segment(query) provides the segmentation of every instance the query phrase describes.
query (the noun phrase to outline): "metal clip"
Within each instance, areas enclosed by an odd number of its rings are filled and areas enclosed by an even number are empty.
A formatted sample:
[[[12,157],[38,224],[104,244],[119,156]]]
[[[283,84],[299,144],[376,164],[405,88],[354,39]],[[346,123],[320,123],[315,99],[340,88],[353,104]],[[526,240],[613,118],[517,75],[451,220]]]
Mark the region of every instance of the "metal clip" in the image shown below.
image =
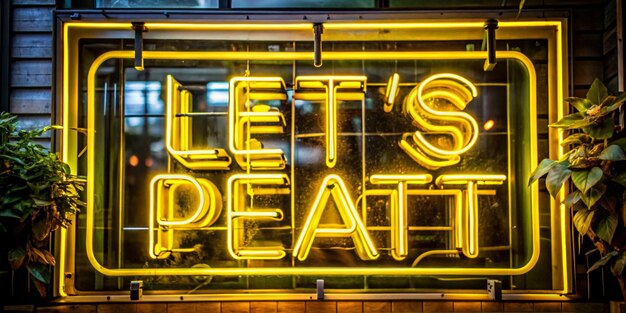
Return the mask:
[[[143,33],[148,32],[144,22],[132,22],[132,27],[135,32],[134,45],[135,51],[134,66],[136,70],[140,71],[144,70],[143,49]]]
[[[487,50],[488,55],[485,61],[484,66],[484,71],[492,71],[496,64],[496,29],[498,29],[498,20],[494,19],[487,19],[484,24],[485,34],[483,38],[482,50]]]

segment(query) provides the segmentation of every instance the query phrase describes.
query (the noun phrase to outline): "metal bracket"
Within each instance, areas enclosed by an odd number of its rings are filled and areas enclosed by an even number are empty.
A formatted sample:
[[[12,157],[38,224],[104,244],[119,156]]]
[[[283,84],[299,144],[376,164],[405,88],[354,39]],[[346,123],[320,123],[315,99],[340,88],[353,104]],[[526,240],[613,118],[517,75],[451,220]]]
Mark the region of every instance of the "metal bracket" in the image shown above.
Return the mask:
[[[485,31],[483,38],[482,46],[482,50],[487,50],[488,54],[484,64],[484,71],[492,71],[496,64],[496,29],[498,29],[498,20],[494,19],[489,19],[485,21],[484,27]]]
[[[139,300],[142,298],[143,292],[143,281],[139,280],[135,281],[131,281],[130,286],[130,300]]]
[[[132,27],[135,32],[134,44],[135,54],[134,62],[134,66],[136,70],[140,71],[144,70],[143,49],[143,33],[149,31],[145,26],[145,22],[132,22]]]
[[[500,301],[502,300],[502,282],[498,280],[488,279],[487,282],[487,291],[491,300]]]
[[[324,300],[324,280],[322,279],[318,279],[316,282],[317,300]]]
[[[317,67],[321,67],[322,65],[322,42],[323,24],[319,23],[315,23],[313,26],[314,36],[314,66]]]

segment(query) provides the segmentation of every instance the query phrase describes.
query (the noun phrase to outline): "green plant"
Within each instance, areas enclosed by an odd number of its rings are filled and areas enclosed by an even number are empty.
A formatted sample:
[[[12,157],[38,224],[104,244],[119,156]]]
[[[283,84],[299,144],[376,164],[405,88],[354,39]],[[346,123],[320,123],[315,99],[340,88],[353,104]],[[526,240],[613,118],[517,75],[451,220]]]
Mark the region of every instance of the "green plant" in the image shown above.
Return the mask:
[[[616,114],[626,99],[626,92],[616,96],[609,95],[606,87],[597,78],[590,88],[585,98],[565,98],[577,111],[564,117],[549,127],[562,129],[568,135],[560,145],[570,150],[557,160],[543,159],[531,175],[529,185],[545,175],[546,188],[552,197],[557,198],[561,188],[571,180],[572,188],[562,201],[565,206],[574,209],[573,224],[581,236],[589,236],[603,257],[588,270],[592,271],[604,265],[609,265],[612,272],[619,281],[624,299],[626,299],[626,288],[624,270],[626,263],[626,204],[625,200],[626,178],[626,138],[618,138],[622,129],[615,124]]]
[[[51,126],[40,129],[16,131],[17,117],[3,112],[0,116],[0,231],[2,235],[4,248],[8,253],[8,259],[11,269],[15,270],[25,267],[33,279],[34,284],[43,297],[46,293],[46,286],[49,282],[49,265],[55,266],[55,259],[47,249],[50,233],[60,227],[66,227],[70,222],[71,215],[77,212],[79,207],[83,205],[78,193],[81,189],[82,180],[70,174],[70,167],[61,161],[55,153],[51,153],[33,140],[55,127]]]

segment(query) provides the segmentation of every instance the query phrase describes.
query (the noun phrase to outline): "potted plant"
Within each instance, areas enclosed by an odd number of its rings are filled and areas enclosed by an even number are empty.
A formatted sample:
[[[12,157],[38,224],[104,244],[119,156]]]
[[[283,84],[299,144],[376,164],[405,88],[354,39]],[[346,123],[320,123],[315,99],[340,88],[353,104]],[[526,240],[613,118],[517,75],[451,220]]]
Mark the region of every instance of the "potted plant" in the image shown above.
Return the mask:
[[[561,200],[564,205],[574,210],[573,223],[580,235],[590,238],[600,253],[601,259],[588,269],[592,271],[604,265],[609,266],[613,274],[618,280],[624,299],[626,299],[626,277],[624,270],[626,262],[626,169],[626,138],[620,138],[622,129],[615,123],[619,110],[626,99],[626,93],[615,96],[609,94],[602,82],[596,79],[591,86],[585,98],[574,97],[565,99],[577,112],[565,116],[549,127],[562,129],[565,137],[561,145],[570,150],[557,160],[543,159],[531,175],[529,184],[533,183],[541,177],[546,176],[545,183],[548,191],[552,197],[556,199],[561,188],[571,180],[571,188],[568,194]]]
[[[34,142],[35,138],[56,127],[52,126],[31,130],[17,130],[17,117],[3,112],[0,116],[0,233],[3,240],[0,250],[7,259],[11,270],[26,269],[39,293],[42,297],[46,295],[46,288],[50,278],[50,266],[55,266],[55,259],[48,249],[50,233],[57,229],[69,225],[71,216],[84,204],[80,199],[78,192],[81,188],[83,180],[71,174],[69,166],[60,160],[57,154],[50,152],[42,146]],[[8,272],[8,268],[2,268],[0,271]]]

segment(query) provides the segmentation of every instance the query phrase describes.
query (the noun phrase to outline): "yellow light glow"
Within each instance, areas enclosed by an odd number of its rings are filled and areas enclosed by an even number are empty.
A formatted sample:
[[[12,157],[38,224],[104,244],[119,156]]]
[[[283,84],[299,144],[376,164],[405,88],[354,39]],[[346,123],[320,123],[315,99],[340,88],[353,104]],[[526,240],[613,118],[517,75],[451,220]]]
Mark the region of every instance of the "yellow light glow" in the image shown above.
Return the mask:
[[[279,209],[259,209],[252,206],[248,207],[245,203],[245,198],[246,194],[241,192],[243,186],[250,188],[255,185],[277,185],[276,190],[269,188],[263,190],[272,194],[284,194],[277,189],[283,188],[289,185],[289,180],[287,176],[283,174],[235,174],[228,179],[227,188],[227,243],[229,254],[235,259],[281,259],[286,255],[284,246],[262,247],[240,246],[245,230],[245,226],[240,219],[273,220],[282,220],[283,212]]]
[[[416,275],[518,275],[528,272],[535,264],[539,256],[539,229],[537,187],[531,187],[532,201],[531,209],[532,227],[532,254],[525,264],[515,268],[442,268],[354,267],[309,267],[293,268],[277,267],[255,268],[158,268],[132,269],[128,268],[116,269],[107,268],[101,265],[94,253],[94,200],[92,196],[87,196],[86,222],[86,250],[89,261],[95,270],[105,275],[116,276],[193,275],[218,275],[227,276],[250,275]],[[268,53],[227,52],[183,52],[144,51],[144,58],[150,59],[179,60],[191,59],[206,60],[312,60],[312,53],[306,52]],[[484,59],[487,53],[480,51],[466,52],[359,52],[325,52],[324,56],[325,60],[337,60],[341,59],[352,60],[409,60],[432,59],[438,60],[461,59]],[[96,112],[93,110],[95,101],[95,75],[102,62],[112,58],[132,59],[134,55],[133,51],[111,51],[103,54],[96,59],[89,70],[88,79],[88,124],[87,195],[93,195],[95,180],[93,176],[95,165],[94,129]],[[534,109],[536,98],[535,88],[536,80],[533,63],[521,53],[513,51],[499,51],[496,57],[519,60],[529,71],[529,105]],[[63,101],[64,109],[77,104],[77,95],[72,88],[72,99],[65,97]],[[536,163],[536,139],[531,135],[530,150],[530,159]],[[536,126],[531,120],[531,134],[536,134]],[[76,50],[76,42],[72,42],[72,49]],[[561,74],[556,74],[561,79]]]
[[[494,121],[490,119],[491,120],[486,121],[483,127],[486,131],[489,131],[490,130],[494,127],[495,123]]]
[[[195,178],[189,175],[183,174],[160,174],[153,177],[150,184],[149,233],[149,253],[152,258],[164,258],[168,256],[168,252],[175,251],[193,251],[193,248],[174,248],[174,230],[179,229],[194,229],[211,225],[217,220],[221,211],[221,194],[215,185],[206,179]],[[194,187],[198,196],[198,203],[196,208],[190,216],[184,219],[174,219],[174,211],[176,194],[176,190],[180,187],[185,185]],[[163,189],[168,189],[167,197],[164,196]],[[166,208],[163,208],[163,203],[165,199],[167,203]],[[157,233],[157,240],[155,244],[155,230]],[[155,227],[155,219],[159,226]],[[162,213],[167,211],[167,215]]]
[[[457,210],[457,217],[463,238],[461,244],[463,254],[469,258],[475,258],[479,255],[478,232],[478,191],[477,187],[479,184],[486,185],[498,185],[503,183],[506,179],[506,175],[491,175],[469,174],[459,174],[455,175],[441,175],[436,180],[436,185],[466,185],[464,204],[465,206],[461,217]]]
[[[178,116],[178,114],[184,114],[192,112],[192,96],[190,92],[186,90],[181,91],[182,85],[174,79],[173,75],[167,75],[166,82],[167,86],[166,101],[166,134],[165,142],[168,153],[184,166],[190,169],[206,170],[209,169],[228,169],[231,162],[230,158],[224,149],[207,149],[195,150],[191,149],[192,134],[189,116]]]
[[[283,149],[262,148],[262,142],[250,136],[253,134],[261,134],[282,133],[286,124],[283,114],[277,109],[256,101],[273,100],[286,101],[286,87],[284,81],[281,77],[235,77],[230,80],[229,91],[229,149],[235,155],[235,159],[242,169],[284,169],[286,162]],[[264,126],[255,125],[263,122]]]
[[[393,108],[394,102],[399,90],[398,88],[399,84],[399,79],[400,77],[398,73],[394,73],[389,79],[384,100],[384,112],[390,112]]]
[[[367,76],[298,76],[295,83],[294,90],[298,92],[293,96],[297,99],[308,100],[323,99],[326,113],[325,126],[326,150],[326,164],[329,168],[333,168],[336,164],[338,155],[337,150],[337,111],[338,101],[345,100],[363,100],[365,96]]]
[[[423,175],[372,175],[369,181],[373,184],[397,184],[397,188],[392,191],[391,198],[391,250],[392,257],[396,260],[400,261],[405,259],[408,254],[408,240],[407,193],[409,184],[415,184],[422,185],[432,182],[432,176],[428,174]]]
[[[324,178],[313,204],[305,221],[300,234],[293,249],[293,254],[301,261],[306,260],[314,240],[317,237],[351,237],[355,245],[357,254],[364,260],[374,260],[378,258],[379,254],[364,225],[361,218],[358,213],[343,181],[339,176],[332,174]],[[320,225],[320,220],[326,208],[328,201],[331,196],[335,205],[344,224],[342,225]]]
[[[400,147],[414,160],[419,164],[429,169],[435,169],[456,164],[460,161],[460,155],[468,151],[476,143],[479,131],[477,122],[472,116],[464,112],[447,111],[434,109],[426,102],[445,101],[462,110],[477,94],[477,89],[473,84],[463,77],[455,74],[447,73],[443,73],[430,76],[420,83],[418,87],[414,88],[404,100],[404,110],[413,120],[415,125],[421,128],[428,134],[448,134],[452,140],[452,147],[441,148],[430,143],[421,131],[417,131],[412,134],[406,132],[399,143]],[[441,121],[448,125],[433,124],[432,121]]]

